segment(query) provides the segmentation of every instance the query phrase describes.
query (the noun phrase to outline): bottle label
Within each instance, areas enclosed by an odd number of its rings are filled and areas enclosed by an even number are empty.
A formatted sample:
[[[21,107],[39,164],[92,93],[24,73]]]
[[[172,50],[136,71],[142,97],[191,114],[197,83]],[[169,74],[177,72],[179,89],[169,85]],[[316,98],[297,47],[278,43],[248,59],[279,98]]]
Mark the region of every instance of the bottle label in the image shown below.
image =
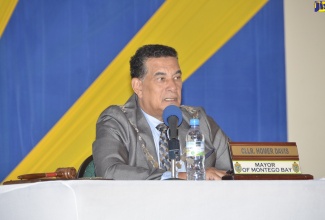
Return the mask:
[[[204,142],[200,141],[195,141],[197,142],[193,141],[195,142],[187,142],[186,145],[186,155],[187,157],[196,156],[204,156]]]

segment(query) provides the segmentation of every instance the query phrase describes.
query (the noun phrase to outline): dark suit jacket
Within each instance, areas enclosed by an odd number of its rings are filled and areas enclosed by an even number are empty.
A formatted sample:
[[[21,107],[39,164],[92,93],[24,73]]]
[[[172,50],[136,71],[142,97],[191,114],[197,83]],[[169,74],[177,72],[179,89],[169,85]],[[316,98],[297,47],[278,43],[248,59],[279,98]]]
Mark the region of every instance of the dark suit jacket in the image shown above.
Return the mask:
[[[93,155],[95,166],[97,176],[106,178],[119,180],[126,179],[130,180],[153,179],[160,179],[162,174],[166,171],[159,169],[156,149],[154,143],[152,133],[144,115],[138,105],[137,97],[134,93],[123,107],[114,105],[109,107],[103,111],[98,120],[96,130],[96,139],[93,144]],[[208,117],[203,108],[196,108],[188,106],[181,106],[183,118],[182,124],[178,128],[180,147],[184,149],[186,134],[189,128],[189,121],[199,110],[200,126],[201,130],[205,136],[205,149],[206,153],[214,151],[205,161],[205,167],[215,167],[222,170],[229,170],[231,167],[228,148],[228,138],[212,118]]]

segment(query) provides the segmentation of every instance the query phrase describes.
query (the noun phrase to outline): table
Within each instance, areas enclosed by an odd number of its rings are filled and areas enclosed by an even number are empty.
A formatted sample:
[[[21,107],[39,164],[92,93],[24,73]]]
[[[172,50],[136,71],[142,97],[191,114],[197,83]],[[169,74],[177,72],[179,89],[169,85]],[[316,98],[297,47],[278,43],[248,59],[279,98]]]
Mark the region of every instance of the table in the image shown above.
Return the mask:
[[[102,180],[62,180],[10,185],[0,185],[0,220],[37,219],[67,219],[71,220],[78,219],[82,220],[99,219],[199,219],[294,219],[325,219],[325,180],[281,180],[267,181],[263,180],[239,181],[179,181],[175,180],[163,181],[124,181]]]

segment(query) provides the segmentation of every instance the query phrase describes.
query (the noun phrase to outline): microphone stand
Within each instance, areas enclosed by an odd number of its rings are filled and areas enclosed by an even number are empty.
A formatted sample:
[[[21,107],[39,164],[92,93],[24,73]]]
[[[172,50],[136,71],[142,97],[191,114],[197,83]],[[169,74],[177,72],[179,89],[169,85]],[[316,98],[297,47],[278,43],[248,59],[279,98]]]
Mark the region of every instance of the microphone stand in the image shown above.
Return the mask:
[[[179,154],[180,149],[179,140],[176,138],[172,138],[169,140],[168,141],[169,159],[171,160],[171,178],[168,180],[178,180],[180,179],[176,178],[176,172],[175,161],[179,161],[180,159],[180,152]]]

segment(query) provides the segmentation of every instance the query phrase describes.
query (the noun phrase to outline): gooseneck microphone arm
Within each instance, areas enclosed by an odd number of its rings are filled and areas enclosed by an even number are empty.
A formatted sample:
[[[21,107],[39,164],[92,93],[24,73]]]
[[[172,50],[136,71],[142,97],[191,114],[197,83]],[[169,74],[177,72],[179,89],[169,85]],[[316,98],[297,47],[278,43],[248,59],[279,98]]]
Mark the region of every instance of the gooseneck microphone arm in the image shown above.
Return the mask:
[[[167,122],[168,120],[169,130],[169,138],[171,139],[176,138],[177,140],[178,136],[178,131],[177,127],[178,121],[178,117],[174,115],[173,115],[169,117],[168,118]]]
[[[169,139],[168,144],[169,154],[169,158],[170,160],[174,159],[177,161],[181,160],[180,159],[179,153],[180,149],[178,137],[178,131],[177,127],[178,121],[178,117],[174,115],[170,116],[167,120],[168,121],[169,129]]]

